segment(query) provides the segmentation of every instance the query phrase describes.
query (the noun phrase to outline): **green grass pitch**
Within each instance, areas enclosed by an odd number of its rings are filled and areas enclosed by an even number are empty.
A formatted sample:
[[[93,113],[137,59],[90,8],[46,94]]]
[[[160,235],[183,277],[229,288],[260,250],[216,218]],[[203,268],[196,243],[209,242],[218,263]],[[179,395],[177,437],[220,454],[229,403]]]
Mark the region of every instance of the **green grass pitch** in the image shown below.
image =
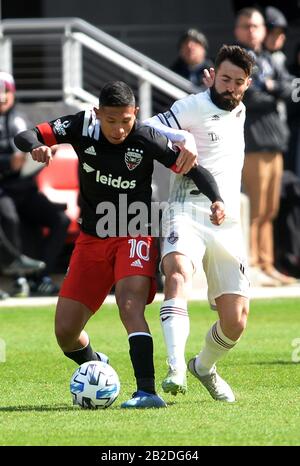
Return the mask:
[[[237,403],[225,404],[214,401],[191,374],[188,378],[188,393],[184,396],[164,395],[169,408],[157,410],[120,410],[120,404],[130,397],[135,388],[131,365],[129,360],[127,336],[119,320],[117,308],[113,305],[105,305],[88,324],[87,329],[94,348],[109,354],[111,363],[119,375],[121,382],[121,392],[115,403],[109,409],[92,411],[73,408],[69,391],[69,379],[77,366],[62,355],[56,343],[53,331],[54,307],[0,309],[0,339],[6,343],[6,362],[0,363],[0,445],[44,445],[153,446],[249,445],[300,445],[300,363],[293,362],[293,355],[300,355],[300,350],[292,346],[296,339],[300,340],[300,299],[278,299],[274,300],[253,301],[247,330],[239,344],[218,366],[219,372],[231,385],[237,396]],[[187,359],[198,352],[208,327],[216,320],[216,314],[208,309],[206,303],[190,303],[191,332],[187,347]],[[162,395],[160,384],[167,370],[164,344],[159,322],[159,302],[147,307],[147,318],[154,336],[157,391]]]

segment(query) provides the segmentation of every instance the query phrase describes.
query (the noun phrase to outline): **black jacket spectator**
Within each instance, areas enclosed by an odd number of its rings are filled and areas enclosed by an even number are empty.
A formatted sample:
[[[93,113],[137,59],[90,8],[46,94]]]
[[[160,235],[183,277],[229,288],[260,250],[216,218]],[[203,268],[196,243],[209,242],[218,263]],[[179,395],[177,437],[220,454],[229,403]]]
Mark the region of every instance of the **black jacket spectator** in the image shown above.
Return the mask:
[[[206,67],[208,69],[213,66],[213,62],[209,59],[206,56],[208,45],[205,35],[196,29],[189,29],[180,37],[178,45],[178,57],[175,62],[171,65],[170,69],[188,80],[197,87],[205,89],[203,82],[203,72]]]
[[[273,151],[284,152],[287,148],[289,133],[287,125],[280,115],[278,107],[280,99],[286,100],[290,98],[291,94],[292,86],[291,80],[287,80],[282,70],[278,69],[273,62],[270,53],[264,50],[259,53],[250,52],[255,56],[256,64],[252,78],[252,83],[245,96],[244,102],[247,109],[247,115],[245,129],[246,152],[256,152]],[[273,83],[273,87],[268,88],[268,83],[269,79]]]

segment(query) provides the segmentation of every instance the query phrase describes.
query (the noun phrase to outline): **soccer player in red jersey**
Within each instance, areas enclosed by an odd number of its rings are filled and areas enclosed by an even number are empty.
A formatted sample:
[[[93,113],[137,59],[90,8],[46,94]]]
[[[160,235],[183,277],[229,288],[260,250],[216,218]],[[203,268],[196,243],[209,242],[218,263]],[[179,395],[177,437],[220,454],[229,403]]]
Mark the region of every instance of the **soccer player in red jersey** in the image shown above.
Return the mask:
[[[58,343],[65,355],[79,364],[92,360],[100,359],[107,363],[108,358],[101,353],[94,352],[84,328],[88,320],[100,307],[113,285],[121,320],[128,334],[131,360],[138,388],[131,399],[122,404],[122,408],[135,408],[166,407],[165,402],[156,394],[153,358],[153,341],[144,314],[146,304],[151,302],[155,294],[155,272],[157,256],[156,239],[148,233],[148,215],[151,211],[151,184],[154,159],[182,174],[186,174],[193,179],[198,189],[207,195],[212,203],[212,221],[217,224],[222,222],[224,215],[224,206],[214,179],[206,169],[194,167],[195,159],[187,149],[180,154],[169,147],[169,140],[154,129],[139,123],[136,119],[138,111],[132,89],[120,80],[105,84],[99,96],[99,108],[61,117],[53,121],[40,124],[33,129],[18,134],[14,140],[18,148],[32,154],[34,160],[49,164],[59,143],[70,143],[78,155],[82,212],[81,231],[72,255],[69,268],[61,289],[56,310],[55,331]],[[136,211],[137,207],[147,212],[146,216],[137,218]]]

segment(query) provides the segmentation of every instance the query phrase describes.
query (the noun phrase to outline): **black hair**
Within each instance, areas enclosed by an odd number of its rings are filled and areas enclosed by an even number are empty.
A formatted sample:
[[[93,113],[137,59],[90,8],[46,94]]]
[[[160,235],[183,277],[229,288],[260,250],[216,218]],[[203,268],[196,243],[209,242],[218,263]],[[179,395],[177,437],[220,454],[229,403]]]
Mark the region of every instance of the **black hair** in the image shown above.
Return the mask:
[[[245,49],[239,46],[235,45],[223,45],[219,51],[216,58],[215,63],[215,67],[217,70],[223,61],[228,60],[233,64],[243,69],[246,75],[249,76],[251,75],[252,71],[255,61],[252,55]]]
[[[100,93],[99,98],[99,106],[109,106],[118,107],[127,106],[131,106],[135,107],[135,97],[133,92],[131,88],[125,83],[121,81],[111,81],[104,85]]]

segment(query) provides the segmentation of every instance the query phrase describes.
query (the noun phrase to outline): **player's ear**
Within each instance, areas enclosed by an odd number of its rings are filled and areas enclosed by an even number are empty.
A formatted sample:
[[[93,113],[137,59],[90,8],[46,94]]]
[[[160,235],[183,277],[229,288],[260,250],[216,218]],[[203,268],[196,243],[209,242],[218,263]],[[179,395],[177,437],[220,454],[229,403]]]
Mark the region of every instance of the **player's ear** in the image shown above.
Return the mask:
[[[96,107],[93,107],[93,109],[97,117],[98,117],[98,116],[100,113],[100,109]]]
[[[135,112],[134,113],[136,117],[140,109],[139,107],[135,107]]]
[[[246,90],[249,88],[252,82],[252,78],[249,77],[247,80],[247,83]]]

